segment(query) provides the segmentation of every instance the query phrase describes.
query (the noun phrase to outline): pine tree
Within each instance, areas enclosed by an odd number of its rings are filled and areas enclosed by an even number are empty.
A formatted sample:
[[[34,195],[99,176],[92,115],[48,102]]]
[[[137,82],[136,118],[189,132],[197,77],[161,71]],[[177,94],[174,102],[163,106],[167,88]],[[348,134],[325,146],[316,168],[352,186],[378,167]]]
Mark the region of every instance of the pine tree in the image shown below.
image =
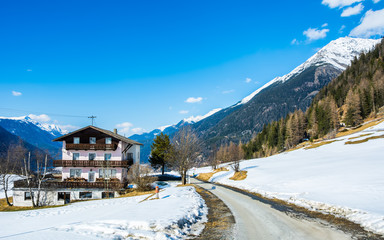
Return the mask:
[[[166,134],[160,133],[162,134],[157,135],[152,145],[151,146],[151,157],[150,155],[149,162],[150,162],[152,167],[157,167],[161,166],[162,168],[162,175],[164,175],[164,172],[166,164],[167,154],[168,154],[171,147],[169,136]]]

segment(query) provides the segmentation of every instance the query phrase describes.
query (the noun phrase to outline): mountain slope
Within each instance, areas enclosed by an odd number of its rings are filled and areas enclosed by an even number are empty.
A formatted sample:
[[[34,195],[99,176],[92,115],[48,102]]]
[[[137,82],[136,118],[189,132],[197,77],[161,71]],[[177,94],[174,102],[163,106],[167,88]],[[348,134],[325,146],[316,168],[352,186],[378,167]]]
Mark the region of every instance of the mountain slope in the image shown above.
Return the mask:
[[[312,100],[317,93],[333,79],[339,75],[350,63],[356,57],[362,52],[366,52],[372,49],[380,40],[363,39],[344,37],[331,42],[324,47],[302,64],[286,75],[281,77],[277,77],[237,103],[227,108],[217,111],[210,115],[195,122],[189,122],[194,130],[200,135],[208,146],[213,145],[217,145],[231,141],[249,141],[253,135],[261,130],[264,124],[276,120],[297,109],[304,109],[308,108]],[[150,152],[150,147],[145,145],[152,143],[150,134],[144,133],[143,136],[137,135],[131,136],[132,139],[139,141],[139,139],[145,136],[146,140],[142,149],[142,158],[144,161]],[[177,125],[171,125],[172,131],[172,135],[178,129]],[[151,132],[159,133],[162,131],[158,129]]]
[[[265,124],[283,117],[288,113],[298,109],[304,110],[309,107],[312,100],[319,90],[340,74],[350,63],[356,57],[362,52],[366,52],[372,49],[381,40],[359,39],[345,37],[332,41],[305,62],[283,77],[277,77],[238,103],[241,107],[226,116],[202,135],[207,143],[214,144],[219,144],[224,142],[241,140],[246,141],[250,140],[251,136],[260,131]]]
[[[61,155],[61,143],[52,142],[52,140],[60,136],[64,133],[61,129],[54,125],[42,124],[38,123],[27,116],[25,117],[16,117],[12,118],[0,117],[0,126],[2,127],[10,133],[20,137],[24,141],[40,149],[44,150],[48,150],[53,157]]]

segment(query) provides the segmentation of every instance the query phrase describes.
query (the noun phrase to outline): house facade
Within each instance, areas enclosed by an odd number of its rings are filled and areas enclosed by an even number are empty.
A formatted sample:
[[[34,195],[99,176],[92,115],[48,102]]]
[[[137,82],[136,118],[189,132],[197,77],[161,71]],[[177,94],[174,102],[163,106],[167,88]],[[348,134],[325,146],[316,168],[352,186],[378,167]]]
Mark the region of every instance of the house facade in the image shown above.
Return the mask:
[[[113,132],[93,126],[88,126],[55,139],[54,141],[60,141],[63,143],[62,152],[62,159],[53,161],[54,167],[62,167],[61,179],[57,180],[52,180],[44,182],[41,197],[45,205],[59,205],[74,200],[97,199],[108,197],[114,197],[118,195],[118,191],[124,188],[127,182],[128,170],[131,165],[140,162],[140,147],[142,144],[120,135],[114,130]],[[17,181],[14,186],[14,202],[15,206],[28,206],[32,205],[30,194],[25,181]]]

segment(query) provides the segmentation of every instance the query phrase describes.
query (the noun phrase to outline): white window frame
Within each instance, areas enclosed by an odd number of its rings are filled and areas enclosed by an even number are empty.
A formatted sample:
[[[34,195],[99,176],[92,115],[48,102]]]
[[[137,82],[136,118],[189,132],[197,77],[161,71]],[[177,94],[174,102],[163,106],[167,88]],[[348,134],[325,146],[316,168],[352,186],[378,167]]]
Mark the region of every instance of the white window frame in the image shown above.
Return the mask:
[[[89,153],[88,156],[88,160],[96,160],[97,154],[95,153]],[[91,159],[90,155],[93,154],[94,154],[94,159]]]
[[[108,178],[106,179],[112,178],[116,178],[117,172],[117,170],[116,169],[112,169],[100,168],[99,171],[99,178]]]
[[[76,144],[80,144],[80,137],[74,137],[73,139],[73,143]]]
[[[80,160],[80,153],[73,153],[72,160]],[[78,159],[75,159],[75,155],[78,156]]]
[[[104,156],[104,160],[106,161],[110,161],[112,158],[112,154],[110,153],[105,153]],[[106,157],[108,154],[110,157],[108,160]]]
[[[89,143],[92,144],[96,144],[96,137],[90,137],[89,139]],[[95,141],[92,141],[93,140]]]
[[[75,168],[71,168],[70,171],[70,178],[77,178],[75,177],[81,178],[82,170],[83,169]]]

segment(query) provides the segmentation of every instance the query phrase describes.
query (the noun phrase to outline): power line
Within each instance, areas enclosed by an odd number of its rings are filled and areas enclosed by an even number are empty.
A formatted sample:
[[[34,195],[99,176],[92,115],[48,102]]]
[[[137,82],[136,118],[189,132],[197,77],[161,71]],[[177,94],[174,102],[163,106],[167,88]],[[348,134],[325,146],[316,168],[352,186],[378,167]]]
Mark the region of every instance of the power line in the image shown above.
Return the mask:
[[[7,110],[22,112],[28,113],[39,114],[46,114],[52,116],[68,117],[81,118],[87,118],[88,116],[73,115],[69,115],[56,113],[50,113],[34,111],[24,110],[19,109],[7,108],[0,107],[0,109]]]

